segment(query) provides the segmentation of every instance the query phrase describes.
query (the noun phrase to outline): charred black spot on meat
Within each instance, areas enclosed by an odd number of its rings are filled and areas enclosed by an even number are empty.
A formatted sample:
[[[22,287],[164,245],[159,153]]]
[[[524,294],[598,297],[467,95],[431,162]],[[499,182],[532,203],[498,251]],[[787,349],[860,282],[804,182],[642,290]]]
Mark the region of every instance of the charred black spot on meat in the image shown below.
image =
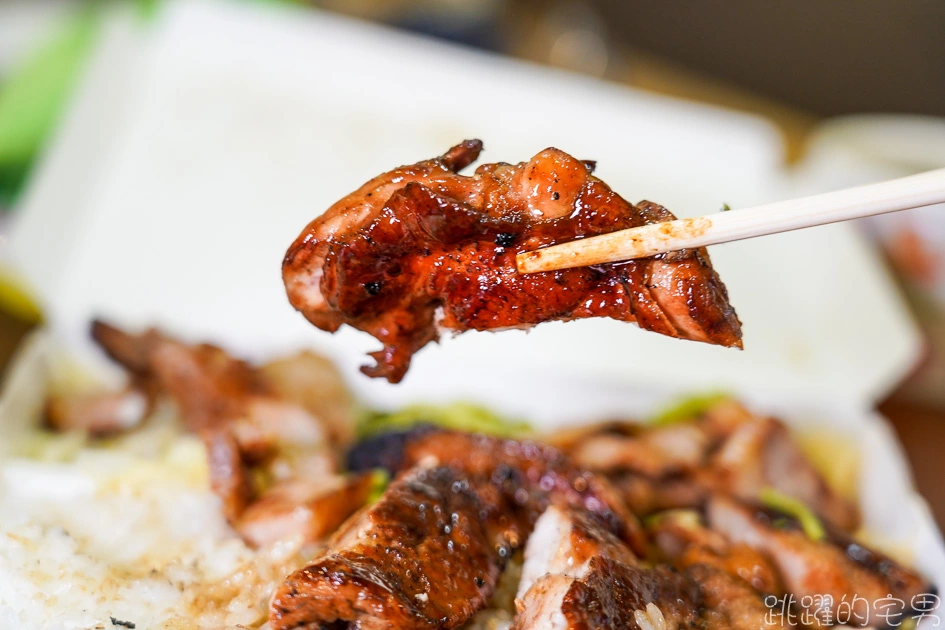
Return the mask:
[[[511,233],[507,232],[502,232],[497,235],[495,239],[495,244],[501,247],[509,247],[513,245],[515,241],[515,235]]]
[[[408,443],[437,430],[435,425],[421,423],[416,426],[406,430],[385,432],[366,437],[355,444],[348,450],[345,460],[346,468],[351,471],[356,472],[382,469],[393,475],[402,470],[404,465],[404,449]]]

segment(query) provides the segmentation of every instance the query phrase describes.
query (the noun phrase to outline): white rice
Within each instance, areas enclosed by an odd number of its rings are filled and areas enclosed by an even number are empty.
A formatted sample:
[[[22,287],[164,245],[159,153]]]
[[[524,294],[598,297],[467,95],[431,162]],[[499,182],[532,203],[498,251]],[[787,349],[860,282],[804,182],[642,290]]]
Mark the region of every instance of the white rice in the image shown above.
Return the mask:
[[[255,628],[265,622],[266,606],[273,586],[305,560],[293,544],[254,552],[225,523],[218,498],[209,490],[203,446],[193,437],[185,435],[170,419],[155,418],[149,427],[107,447],[78,445],[71,436],[42,437],[22,456],[6,458],[0,465],[0,628],[49,630],[115,628],[111,619],[134,623],[137,628]]]

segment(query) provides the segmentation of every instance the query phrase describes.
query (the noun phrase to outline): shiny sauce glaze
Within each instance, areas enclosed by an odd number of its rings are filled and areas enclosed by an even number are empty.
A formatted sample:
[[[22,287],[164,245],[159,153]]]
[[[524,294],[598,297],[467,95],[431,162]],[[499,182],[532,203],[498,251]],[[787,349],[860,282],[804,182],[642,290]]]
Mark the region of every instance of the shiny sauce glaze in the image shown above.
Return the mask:
[[[684,251],[629,262],[523,275],[516,272],[515,256],[520,252],[650,223],[675,219],[667,209],[653,203],[630,204],[591,174],[594,164],[548,148],[524,164],[485,164],[469,177],[454,172],[477,158],[482,143],[468,140],[439,158],[394,170],[371,181],[311,223],[288,251],[282,268],[290,302],[318,327],[334,332],[343,323],[373,334],[384,346],[372,354],[377,365],[362,368],[363,373],[397,382],[402,379],[416,350],[439,337],[440,331],[492,330],[527,327],[546,321],[602,317],[635,322],[643,328],[667,335],[730,346],[741,346],[740,324],[704,250]]]
[[[484,605],[494,589],[505,558],[505,547],[488,520],[481,518],[482,500],[462,477],[445,468],[412,470],[396,481],[378,502],[347,523],[336,536],[329,553],[289,577],[274,594],[271,602],[269,624],[275,630],[295,628],[356,628],[360,630],[398,630],[445,629],[459,627]]]

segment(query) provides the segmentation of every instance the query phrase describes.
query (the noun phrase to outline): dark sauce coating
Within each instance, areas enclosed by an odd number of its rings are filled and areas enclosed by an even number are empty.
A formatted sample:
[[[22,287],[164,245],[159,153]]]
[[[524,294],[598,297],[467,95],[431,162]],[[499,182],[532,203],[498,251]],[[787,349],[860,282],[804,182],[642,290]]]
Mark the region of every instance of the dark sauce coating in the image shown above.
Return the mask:
[[[572,467],[566,457],[554,448],[542,444],[423,427],[416,430],[373,439],[359,458],[366,467],[382,461],[399,476],[378,502],[345,525],[332,542],[329,554],[289,578],[273,598],[269,620],[275,630],[291,628],[451,628],[459,626],[486,603],[506,558],[525,543],[540,515],[552,504],[575,507],[589,512],[585,537],[578,546],[599,546],[601,539],[618,546],[629,544],[642,553],[645,544],[640,526],[603,479]],[[391,449],[368,457],[371,445]]]
[[[412,470],[393,483],[380,500],[340,530],[329,554],[288,577],[272,598],[269,623],[272,630],[338,628],[406,630],[457,628],[481,608],[494,590],[504,559],[488,523],[480,517],[482,506],[478,496],[461,477],[446,468]]]
[[[618,494],[603,478],[573,466],[566,456],[556,449],[545,444],[524,440],[503,439],[489,436],[450,431],[424,431],[403,446],[402,467],[433,464],[446,467],[473,480],[484,503],[495,516],[504,538],[514,547],[522,546],[539,517],[550,504],[571,506],[592,513],[638,554],[643,555],[646,549],[645,537],[638,520],[625,506]]]
[[[545,321],[600,317],[636,322],[643,328],[671,336],[730,346],[741,346],[740,324],[705,250],[683,251],[638,261],[525,275],[516,272],[515,255],[519,252],[640,225],[675,219],[667,209],[653,203],[630,204],[589,173],[592,166],[556,149],[544,150],[525,164],[484,164],[469,178],[455,172],[476,159],[482,146],[480,141],[468,141],[453,148],[444,156],[382,174],[333,206],[308,226],[285,255],[283,274],[290,302],[318,327],[333,332],[344,323],[374,335],[385,347],[372,355],[378,364],[362,369],[367,375],[401,381],[415,352],[446,329],[457,332],[531,326]]]
[[[650,613],[646,606],[653,603],[666,623],[665,628],[685,628],[694,626],[699,619],[700,593],[695,583],[662,565],[651,569],[632,566],[601,556],[591,559],[590,570],[584,578],[573,583],[564,598],[561,610],[567,622],[567,630],[643,630],[637,619],[638,613]],[[652,627],[662,627],[654,619]]]

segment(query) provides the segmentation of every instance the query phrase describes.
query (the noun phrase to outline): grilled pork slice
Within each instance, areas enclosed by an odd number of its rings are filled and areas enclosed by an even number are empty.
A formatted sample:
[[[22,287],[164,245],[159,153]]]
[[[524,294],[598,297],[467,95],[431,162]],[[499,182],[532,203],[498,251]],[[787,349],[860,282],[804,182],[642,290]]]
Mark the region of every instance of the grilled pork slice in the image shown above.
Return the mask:
[[[150,407],[147,397],[135,389],[131,388],[120,392],[93,393],[50,397],[46,409],[46,419],[48,427],[57,431],[82,431],[94,437],[102,437],[125,432],[139,425],[145,417]]]
[[[791,618],[784,619],[766,605],[763,594],[752,585],[761,587],[765,593],[777,589],[772,570],[762,556],[746,547],[729,545],[719,534],[710,531],[687,518],[661,517],[651,529],[655,542],[672,561],[676,571],[662,564],[652,569],[643,568],[623,544],[601,529],[597,520],[585,513],[552,507],[541,517],[526,548],[522,579],[516,605],[519,613],[514,624],[514,630],[625,630],[635,628],[642,630],[667,630],[695,626],[705,630],[754,630],[784,626]]]
[[[632,472],[652,478],[656,478],[693,470],[703,464],[711,444],[707,435],[698,424],[682,424],[639,430],[633,435],[621,434],[619,426],[610,431],[589,436],[572,447],[570,454],[578,464],[599,470]]]
[[[519,614],[515,627],[521,630],[547,628],[566,628],[561,606],[574,581],[584,578],[589,571],[592,558],[601,556],[634,565],[638,562],[635,556],[626,545],[614,535],[604,523],[592,513],[582,510],[552,505],[539,518],[526,546],[522,574],[516,598],[516,607]]]
[[[378,502],[356,515],[338,532],[326,555],[294,574],[274,593],[270,608],[270,627],[274,630],[297,628],[321,629],[394,630],[451,629],[460,626],[481,608],[494,590],[507,551],[496,523],[480,517],[483,503],[463,477],[446,468],[416,468],[405,473],[390,486]]]
[[[608,479],[621,495],[629,509],[636,514],[645,516],[669,510],[693,508],[699,508],[704,504],[710,493],[705,483],[701,483],[700,475],[672,475],[665,477],[654,478],[632,472],[621,472],[607,475]]]
[[[716,496],[708,504],[707,514],[710,527],[734,543],[743,543],[765,554],[779,571],[784,587],[807,618],[822,625],[841,622],[850,625],[867,625],[877,602],[894,596],[904,602],[903,614],[907,613],[914,596],[935,591],[928,581],[885,556],[855,543],[841,535],[830,534],[822,540],[811,540],[790,517],[766,510],[756,509],[726,497]]]
[[[366,504],[373,487],[372,476],[369,472],[350,476],[322,475],[311,478],[292,478],[279,482],[265,491],[239,514],[234,525],[246,541],[255,546],[269,546],[277,542],[299,537],[304,542],[318,541],[327,538],[352,514]]]
[[[517,630],[669,630],[692,627],[699,621],[701,603],[699,590],[693,581],[663,565],[650,568],[629,565],[600,555],[592,558],[583,577],[575,581],[562,576],[542,578],[532,588],[542,608],[525,609],[513,626]],[[548,592],[541,592],[545,585],[550,587]],[[570,582],[565,588],[565,580]]]
[[[737,576],[710,564],[697,564],[687,566],[684,572],[686,576],[698,585],[702,600],[702,607],[699,626],[704,630],[759,630],[765,628],[779,628],[793,625],[794,617],[787,615],[782,615],[779,610],[770,608],[765,602],[765,597]]]
[[[602,555],[631,564],[636,564],[636,557],[629,548],[610,531],[593,513],[553,505],[547,509],[538,521],[526,547],[522,572],[517,596],[520,600],[537,580],[547,574],[563,575],[574,578],[581,578],[586,572],[590,559],[597,555]]]
[[[265,363],[258,368],[271,393],[284,401],[294,403],[321,421],[330,442],[337,447],[347,447],[355,440],[354,400],[337,368],[331,360],[308,351],[303,351],[295,354]]]
[[[707,528],[696,511],[680,510],[660,514],[650,520],[646,531],[661,557],[681,571],[699,565],[712,568],[743,581],[755,591],[762,594],[780,594],[782,589],[775,569],[763,554],[745,544],[731,542],[719,533]]]
[[[728,437],[713,455],[710,465],[717,475],[716,489],[749,501],[757,499],[762,488],[769,486],[804,503],[830,524],[845,531],[853,531],[859,525],[860,515],[856,505],[830,488],[822,476],[813,466],[792,438],[786,426],[775,419],[765,418],[741,425]]]
[[[778,610],[769,607],[782,592],[776,572],[765,556],[744,544],[732,544],[720,534],[709,529],[701,522],[699,514],[692,511],[675,511],[661,514],[649,521],[647,532],[662,556],[699,586],[703,607],[700,617],[700,626],[704,628],[733,628],[737,630],[751,630],[788,625],[793,621],[791,616],[778,614]]]
[[[691,422],[654,427],[613,423],[582,434],[567,436],[565,450],[577,466],[607,475],[622,492],[627,503],[635,513],[643,515],[668,509],[700,507],[711,493],[722,492],[749,501],[757,500],[762,489],[771,487],[806,504],[833,526],[846,531],[854,531],[860,522],[856,505],[832,489],[793,440],[786,426],[778,420],[753,416],[737,403],[721,403]]]
[[[403,440],[387,441],[393,452],[373,452],[376,462],[364,454],[358,459],[365,468],[384,461],[396,471],[405,471],[377,504],[346,527],[330,556],[290,578],[273,601],[272,616],[274,628],[333,622],[359,624],[358,628],[388,627],[395,628],[454,627],[474,613],[491,593],[501,560],[526,542],[541,514],[554,505],[537,540],[567,535],[569,547],[563,552],[573,562],[585,562],[602,549],[618,559],[633,561],[629,543],[645,549],[641,527],[604,480],[574,468],[560,452],[543,444],[449,431],[427,430],[408,434]],[[467,531],[479,527],[489,550],[479,553],[469,541],[460,553],[438,528],[428,531],[413,522],[417,513],[442,515],[457,514]],[[474,519],[468,522],[456,506],[435,503],[446,500],[462,502]],[[480,583],[477,593],[463,591],[474,572]],[[419,507],[417,494],[436,500],[430,506]],[[387,585],[387,598],[379,605],[378,584]],[[381,569],[392,558],[400,558],[406,563]],[[536,580],[541,569],[531,568],[525,580]],[[325,599],[337,584],[343,585],[330,601]],[[414,533],[394,544],[405,528]],[[377,614],[382,621],[370,621],[369,614]],[[420,580],[426,590],[418,590],[415,580]],[[454,578],[464,580],[458,585],[450,581]],[[395,528],[396,536],[384,533]],[[373,564],[364,564],[369,555]],[[421,515],[421,523],[431,523]]]
[[[540,516],[552,504],[564,505],[591,512],[637,553],[644,554],[646,546],[644,534],[638,520],[625,506],[618,492],[602,477],[577,468],[557,449],[537,442],[513,440],[459,432],[434,430],[420,433],[402,444],[401,466],[426,465],[447,466],[478,480],[477,487],[481,495],[490,494],[487,504],[511,506],[505,512],[505,539],[514,547],[522,546]]]
[[[253,499],[255,494],[255,490],[250,471],[245,464],[237,441],[230,431],[225,428],[203,431],[201,436],[206,452],[210,486],[214,493],[220,498],[224,515],[230,524],[234,523]]]
[[[526,275],[516,273],[515,254],[559,242],[675,218],[668,210],[652,202],[628,203],[592,174],[593,165],[552,147],[517,165],[501,163],[481,165],[471,177],[457,174],[477,159],[483,143],[471,139],[451,148],[444,155],[382,174],[342,199],[309,224],[287,251],[283,264],[283,277],[290,303],[318,328],[334,333],[343,323],[374,335],[384,346],[372,355],[377,365],[362,367],[363,373],[397,382],[404,377],[414,353],[446,330],[454,332],[528,327],[546,321],[605,316],[629,322],[665,335],[729,346],[741,346],[741,326],[704,248],[634,261]]]

